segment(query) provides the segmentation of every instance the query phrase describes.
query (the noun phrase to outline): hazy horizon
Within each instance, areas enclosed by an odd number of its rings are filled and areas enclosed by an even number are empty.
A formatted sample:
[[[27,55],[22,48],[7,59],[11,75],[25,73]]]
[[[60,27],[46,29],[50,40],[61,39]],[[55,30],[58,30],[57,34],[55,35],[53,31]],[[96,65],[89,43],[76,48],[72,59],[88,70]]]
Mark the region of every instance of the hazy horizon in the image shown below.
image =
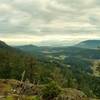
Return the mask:
[[[85,0],[87,1],[79,0],[0,0],[0,40],[7,42],[10,45],[22,45],[27,44],[46,45],[50,45],[53,43],[58,44],[67,43],[68,45],[72,45],[77,43],[81,41],[94,39],[96,40],[100,40],[100,28],[99,30],[100,24],[100,13],[99,15],[100,9],[100,0]]]
[[[0,41],[5,43],[6,44],[10,46],[15,46],[13,47],[17,46],[15,47],[19,46],[17,47],[22,46],[38,46],[43,47],[41,46],[55,47],[62,47],[69,46],[67,47],[74,46],[75,46],[79,44],[83,44],[82,43],[90,41],[90,42],[95,41],[100,41],[100,39],[87,39],[89,40],[77,41],[73,43],[73,42],[59,41],[60,42],[56,41],[58,42],[54,41],[46,41],[34,43],[30,43],[26,42],[18,44],[13,43],[11,44],[8,42],[1,40]]]

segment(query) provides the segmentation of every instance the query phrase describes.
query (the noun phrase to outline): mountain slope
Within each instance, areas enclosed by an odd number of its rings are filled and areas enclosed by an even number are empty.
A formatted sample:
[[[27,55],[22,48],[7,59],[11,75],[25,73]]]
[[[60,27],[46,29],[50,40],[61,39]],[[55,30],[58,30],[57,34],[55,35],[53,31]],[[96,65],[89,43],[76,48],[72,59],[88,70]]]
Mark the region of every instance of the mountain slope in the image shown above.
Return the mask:
[[[6,42],[1,41],[0,42],[0,48],[5,48],[9,46],[5,43]]]
[[[34,52],[39,50],[41,49],[37,46],[33,45],[25,45],[21,46],[16,46],[16,48],[18,48],[24,51],[30,52],[34,51]]]
[[[42,59],[41,56],[38,56],[38,59],[35,59],[33,55],[31,56],[28,54],[24,53],[20,50],[13,48],[9,46],[6,47],[6,45],[4,42],[2,46],[1,44],[0,53],[0,78],[7,79],[14,79],[21,80],[22,73],[25,72],[25,75],[24,80],[27,79],[29,79],[31,83],[43,85],[50,83],[52,81],[56,82],[57,84],[58,85],[63,88],[72,88],[77,89],[82,91],[88,96],[95,96],[100,97],[100,86],[99,88],[100,78],[95,76],[87,70],[89,69],[89,71],[91,67],[88,63],[89,58],[87,57],[87,60],[85,57],[81,56],[81,57],[79,56],[82,52],[84,56],[84,50],[86,53],[85,55],[87,55],[87,52],[87,51],[91,49],[86,49],[75,47],[61,47],[57,48],[47,47],[42,47],[35,51],[40,51],[37,53],[41,53],[42,55]],[[52,58],[46,57],[49,55],[51,55],[55,57],[57,56],[58,57],[62,55],[67,55],[65,56],[68,57],[63,60]],[[95,55],[94,49],[91,53],[90,51],[90,55],[93,53]],[[32,53],[36,53],[33,49]],[[68,65],[69,63],[70,65],[70,66]],[[85,58],[85,60],[83,59]],[[79,59],[76,59],[77,58]]]
[[[92,49],[96,49],[100,47],[100,40],[89,40],[81,42],[80,43],[76,45],[76,47],[87,48]]]
[[[22,72],[25,70],[26,70],[26,65],[31,59],[31,62],[35,62],[37,60],[33,57],[32,57],[29,55],[25,53],[18,49],[12,47],[1,41],[0,42],[0,78],[5,78],[5,79],[9,78],[20,79],[21,77]]]

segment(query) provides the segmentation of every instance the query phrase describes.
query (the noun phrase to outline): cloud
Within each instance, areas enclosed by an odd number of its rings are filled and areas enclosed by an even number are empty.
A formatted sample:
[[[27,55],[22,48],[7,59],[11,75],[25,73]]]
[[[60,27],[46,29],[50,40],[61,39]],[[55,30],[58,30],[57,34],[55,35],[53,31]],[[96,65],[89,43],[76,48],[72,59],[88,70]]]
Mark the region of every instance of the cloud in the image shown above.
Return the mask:
[[[94,37],[96,38],[99,36],[100,32],[100,13],[99,15],[100,9],[100,4],[99,0],[85,0],[87,1],[81,0],[0,0],[0,39],[10,40],[11,38],[11,36],[15,36],[17,38],[21,36],[22,37],[23,35],[24,39],[23,37],[23,41],[27,39],[27,37],[24,37],[24,36],[38,37],[40,38],[38,39],[42,41],[46,38],[47,38],[52,41],[53,37],[55,37],[57,41],[57,39],[56,36],[61,37],[58,40],[62,40],[64,37],[61,36],[64,35],[68,38],[69,34],[70,36],[70,38],[73,39],[72,37],[74,36],[76,40],[80,40],[78,38],[82,39],[82,36],[84,39],[84,35],[86,38],[88,34],[95,34],[90,37]],[[78,35],[79,37],[76,36]],[[31,38],[30,41],[32,40]]]

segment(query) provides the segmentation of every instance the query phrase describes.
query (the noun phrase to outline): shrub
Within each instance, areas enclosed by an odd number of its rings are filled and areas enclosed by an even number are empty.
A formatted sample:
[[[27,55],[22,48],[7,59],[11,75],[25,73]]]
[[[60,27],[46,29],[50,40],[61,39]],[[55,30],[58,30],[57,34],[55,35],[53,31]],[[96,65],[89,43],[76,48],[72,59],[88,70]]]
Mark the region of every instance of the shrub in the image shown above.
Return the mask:
[[[42,90],[42,96],[43,100],[53,100],[55,98],[59,95],[61,91],[59,86],[54,82],[50,82],[49,84],[45,85],[45,86]]]

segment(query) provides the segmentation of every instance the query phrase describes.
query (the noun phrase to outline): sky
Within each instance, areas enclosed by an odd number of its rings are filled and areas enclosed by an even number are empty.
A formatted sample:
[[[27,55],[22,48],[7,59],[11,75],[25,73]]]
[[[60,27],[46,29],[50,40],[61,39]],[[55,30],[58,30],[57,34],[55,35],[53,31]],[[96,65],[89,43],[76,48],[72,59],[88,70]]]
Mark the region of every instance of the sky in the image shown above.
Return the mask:
[[[57,45],[61,43],[69,45],[74,44],[81,41],[93,39],[100,39],[100,0],[0,0],[0,40],[4,41],[11,45],[33,44],[42,45],[54,44]]]

